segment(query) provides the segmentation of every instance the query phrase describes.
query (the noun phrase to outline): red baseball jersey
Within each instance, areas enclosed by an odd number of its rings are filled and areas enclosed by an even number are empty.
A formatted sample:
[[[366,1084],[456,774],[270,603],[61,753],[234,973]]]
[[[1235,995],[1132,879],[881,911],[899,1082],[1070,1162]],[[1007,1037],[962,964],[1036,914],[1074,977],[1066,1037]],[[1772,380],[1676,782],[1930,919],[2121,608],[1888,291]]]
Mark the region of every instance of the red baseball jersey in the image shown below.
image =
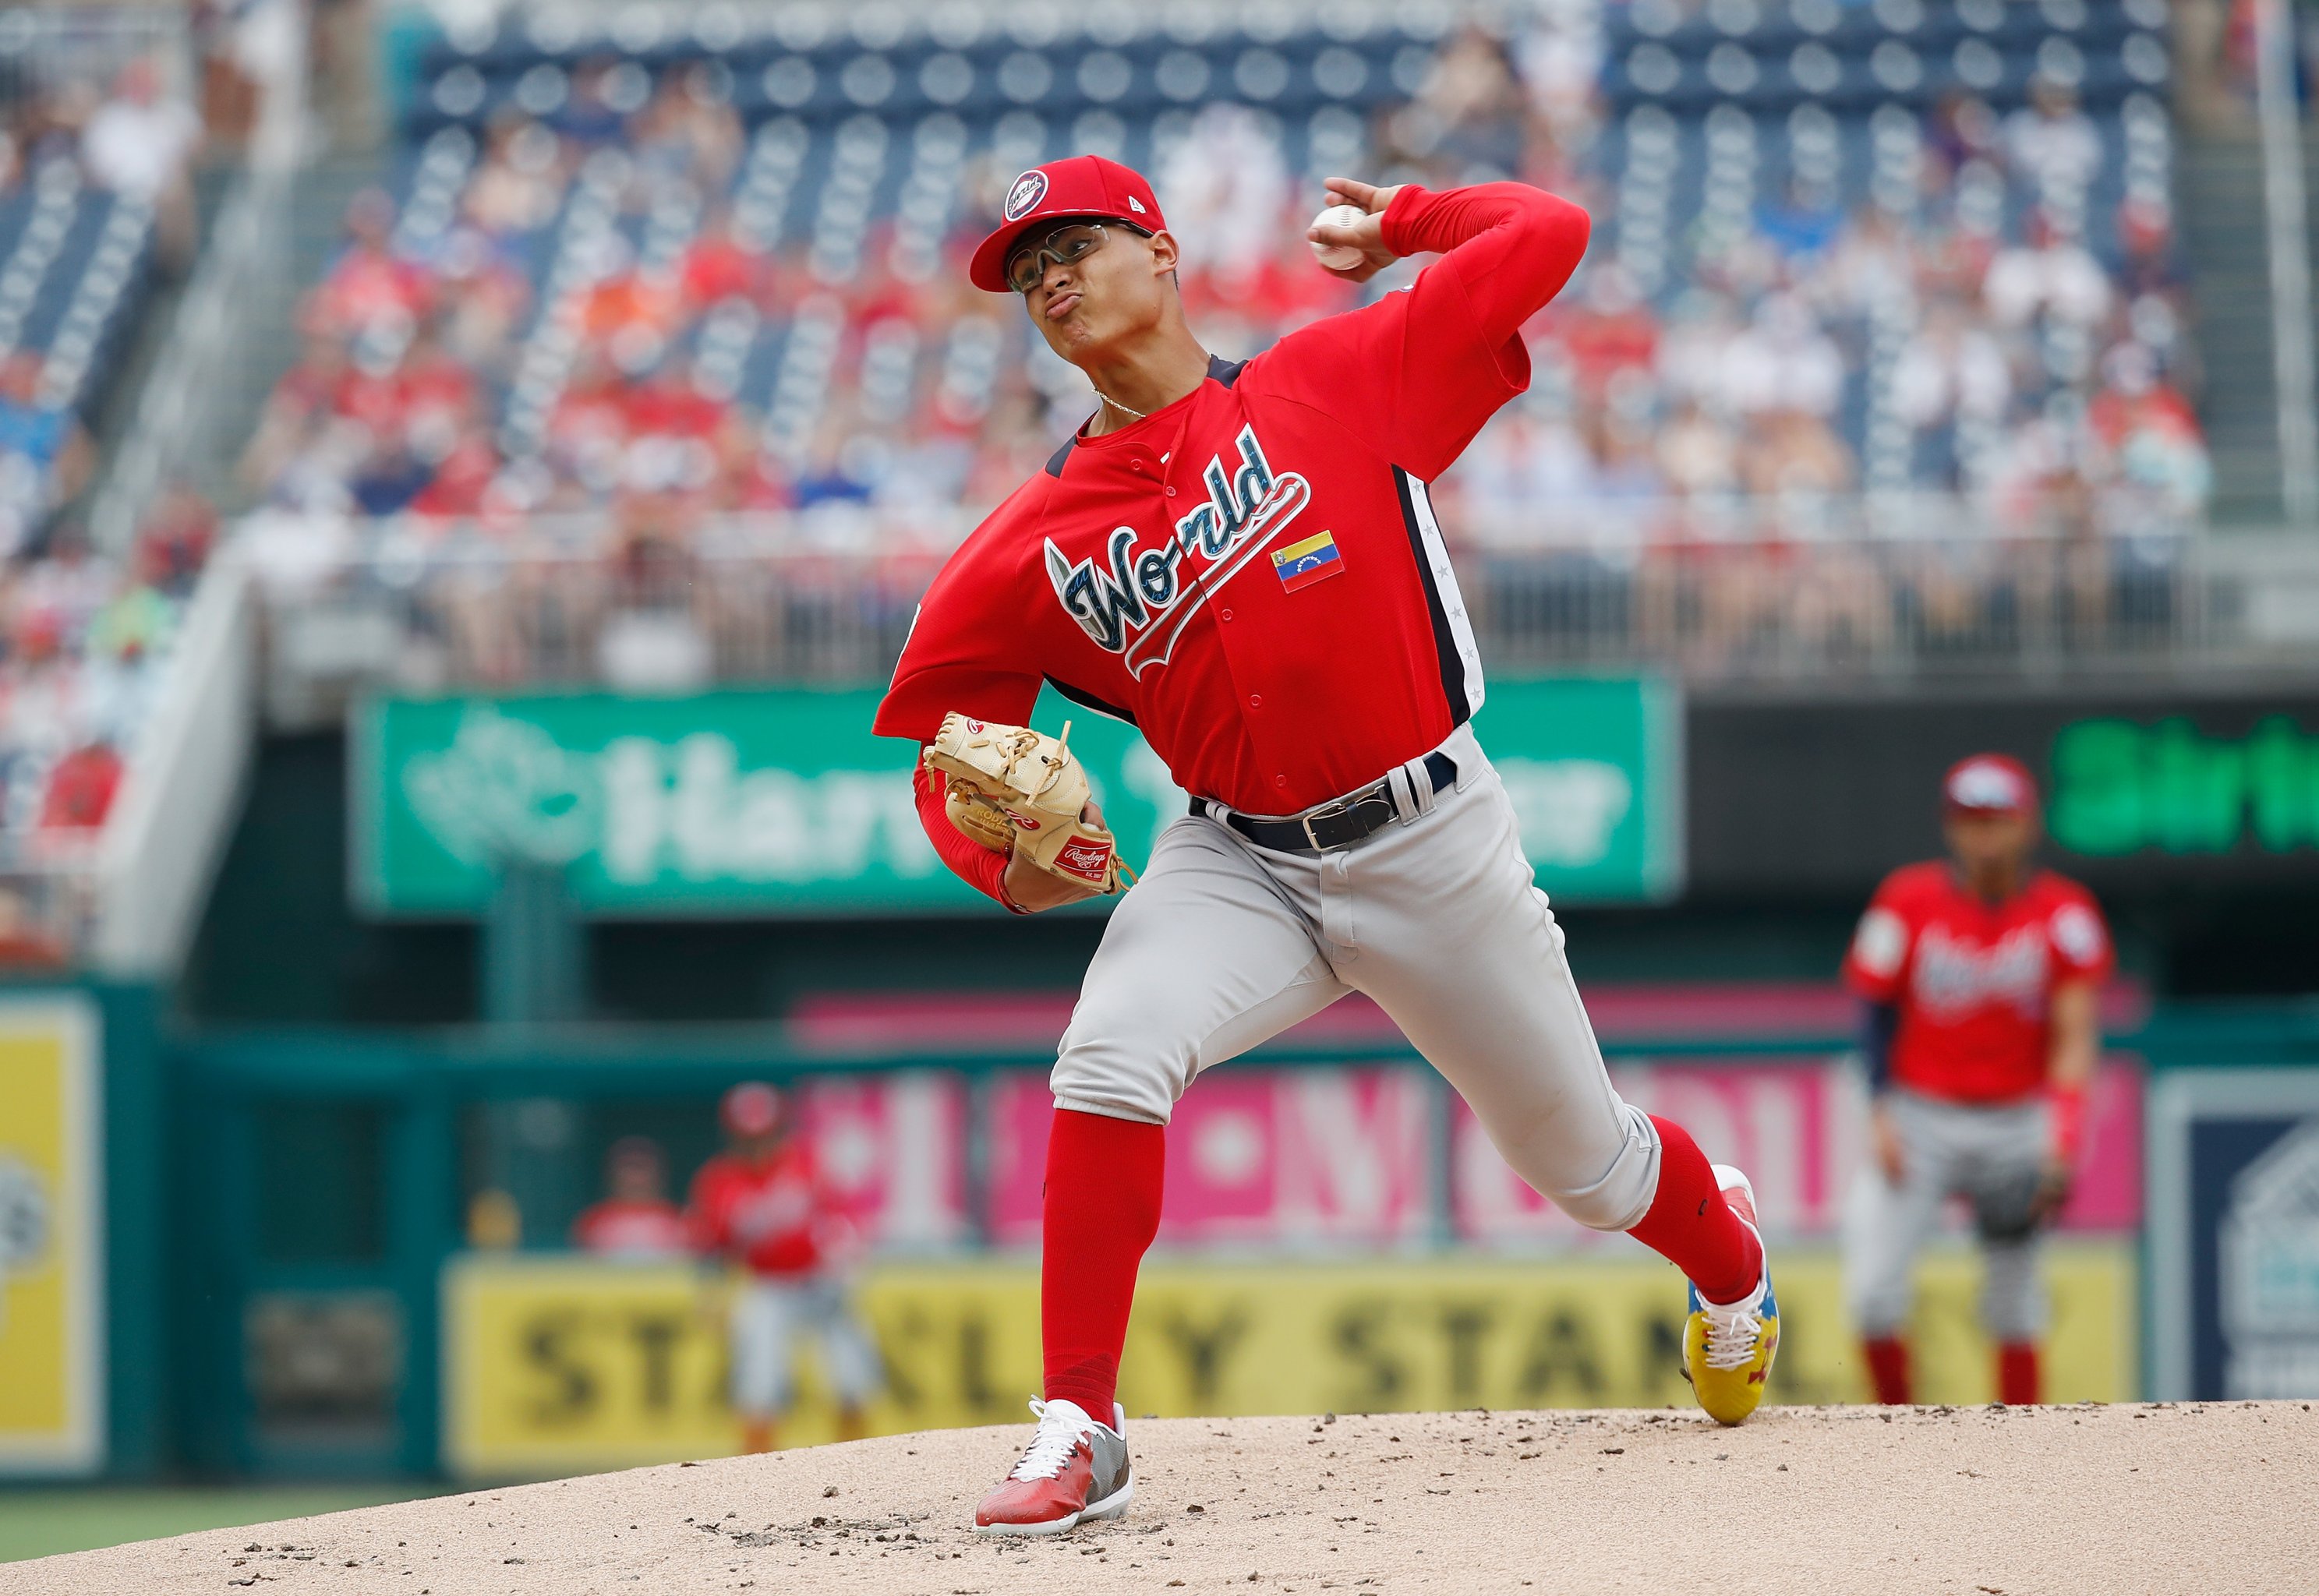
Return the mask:
[[[1860,923],[1843,969],[1847,983],[1865,998],[1900,1009],[1890,1064],[1896,1083],[1945,1099],[1979,1103],[2014,1100],[2041,1089],[2047,1076],[2051,995],[2064,982],[2104,979],[2114,965],[2110,940],[2098,906],[2085,888],[2051,871],[2038,870],[2019,894],[1990,906],[1967,889],[1945,861],[1906,866],[1885,879]]]
[[[1382,219],[1386,242],[1401,255],[1445,250],[1412,284],[1364,308],[1310,323],[1243,364],[1215,363],[1194,393],[1116,432],[1075,437],[969,537],[930,587],[875,723],[877,733],[930,742],[946,711],[1024,724],[1043,681],[1077,703],[1133,723],[1187,790],[1255,814],[1291,814],[1356,789],[1437,745],[1484,701],[1479,654],[1427,491],[1493,413],[1529,383],[1522,324],[1558,292],[1584,252],[1590,222],[1580,208],[1528,185],[1501,182],[1434,194],[1412,185],[1398,192]],[[938,789],[921,780],[922,811],[945,859],[977,885],[994,891],[1005,856],[981,853],[942,821]]]
[[[680,1209],[665,1200],[630,1201],[614,1198],[599,1202],[583,1211],[573,1226],[573,1245],[591,1253],[618,1257],[642,1258],[681,1256],[691,1251],[690,1231]]]
[[[712,1158],[696,1174],[690,1191],[689,1217],[694,1247],[702,1253],[730,1258],[757,1275],[796,1276],[818,1272],[852,1233],[853,1226],[833,1187],[826,1181],[809,1142],[794,1137],[782,1143],[764,1164],[753,1164],[730,1152]]]

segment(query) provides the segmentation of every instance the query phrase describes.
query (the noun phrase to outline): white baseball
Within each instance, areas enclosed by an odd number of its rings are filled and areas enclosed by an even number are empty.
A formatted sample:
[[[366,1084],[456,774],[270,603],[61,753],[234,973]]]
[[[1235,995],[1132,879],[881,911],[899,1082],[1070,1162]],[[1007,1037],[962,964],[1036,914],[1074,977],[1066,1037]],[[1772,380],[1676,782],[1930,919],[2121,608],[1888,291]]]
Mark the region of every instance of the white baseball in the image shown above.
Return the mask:
[[[1347,270],[1358,268],[1365,263],[1366,257],[1360,248],[1346,245],[1329,245],[1314,240],[1310,246],[1319,264],[1330,269]],[[1313,225],[1342,228],[1355,227],[1365,219],[1367,212],[1352,204],[1337,204],[1323,209],[1316,217]]]

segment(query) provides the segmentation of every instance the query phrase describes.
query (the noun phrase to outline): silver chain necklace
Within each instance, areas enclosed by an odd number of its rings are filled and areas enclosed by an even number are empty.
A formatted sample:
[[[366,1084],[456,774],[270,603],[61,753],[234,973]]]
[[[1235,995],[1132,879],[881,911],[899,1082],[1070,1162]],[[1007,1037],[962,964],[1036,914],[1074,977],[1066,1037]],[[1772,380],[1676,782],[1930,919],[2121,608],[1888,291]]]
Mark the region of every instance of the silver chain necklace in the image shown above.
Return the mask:
[[[1099,400],[1104,403],[1136,419],[1148,419],[1148,412],[1140,411],[1117,401],[1103,392],[1100,389],[1094,389]]]

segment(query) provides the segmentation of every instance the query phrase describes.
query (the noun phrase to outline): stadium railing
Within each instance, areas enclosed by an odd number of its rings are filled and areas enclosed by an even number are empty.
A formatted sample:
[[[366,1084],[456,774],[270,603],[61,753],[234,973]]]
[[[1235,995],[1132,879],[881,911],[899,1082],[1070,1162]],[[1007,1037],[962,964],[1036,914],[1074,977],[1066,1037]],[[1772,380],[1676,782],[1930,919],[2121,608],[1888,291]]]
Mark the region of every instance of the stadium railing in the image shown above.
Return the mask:
[[[2088,672],[2125,665],[2174,671],[2257,663],[2307,645],[2319,552],[2296,537],[2210,537],[2197,523],[2152,515],[2110,535],[2058,514],[2025,514],[1999,527],[1974,500],[1919,493],[1884,500],[1586,507],[1584,516],[1465,518],[1456,555],[1460,587],[1487,659],[1501,669],[1647,668],[1701,682]],[[889,674],[925,584],[970,525],[965,516],[891,515],[848,506],[794,515],[714,518],[678,538],[593,517],[526,521],[510,529],[410,517],[357,522],[261,512],[233,544],[262,597],[270,713],[292,725],[332,718],[353,690],[592,686],[661,691],[727,681],[871,682]]]
[[[181,55],[189,49],[187,7],[163,5],[132,6],[84,4],[44,6],[13,6],[0,13],[0,105],[14,105],[43,92],[61,79],[102,84],[131,63],[159,55]]]

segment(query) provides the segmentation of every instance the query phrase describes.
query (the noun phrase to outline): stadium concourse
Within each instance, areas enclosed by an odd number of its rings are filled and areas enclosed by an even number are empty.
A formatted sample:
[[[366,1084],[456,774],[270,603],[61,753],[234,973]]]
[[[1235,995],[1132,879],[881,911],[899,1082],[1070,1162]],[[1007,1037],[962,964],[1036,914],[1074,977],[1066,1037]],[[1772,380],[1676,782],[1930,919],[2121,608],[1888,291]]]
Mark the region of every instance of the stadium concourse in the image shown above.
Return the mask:
[[[1065,1537],[992,1543],[968,1531],[973,1484],[1008,1450],[1011,1430],[953,1430],[494,1490],[0,1566],[0,1591],[44,1596],[165,1596],[230,1588],[426,1596],[566,1596],[639,1588],[663,1592],[841,1591],[863,1596],[1043,1590],[1634,1592],[1719,1596],[1741,1582],[1768,1591],[2005,1592],[2309,1589],[2319,1572],[2307,1528],[2319,1460],[2319,1420],[2305,1402],[2018,1409],[1782,1409],[1726,1430],[1687,1412],[1484,1412],[1167,1420],[1134,1427],[1146,1447],[1135,1504],[1121,1519]]]

